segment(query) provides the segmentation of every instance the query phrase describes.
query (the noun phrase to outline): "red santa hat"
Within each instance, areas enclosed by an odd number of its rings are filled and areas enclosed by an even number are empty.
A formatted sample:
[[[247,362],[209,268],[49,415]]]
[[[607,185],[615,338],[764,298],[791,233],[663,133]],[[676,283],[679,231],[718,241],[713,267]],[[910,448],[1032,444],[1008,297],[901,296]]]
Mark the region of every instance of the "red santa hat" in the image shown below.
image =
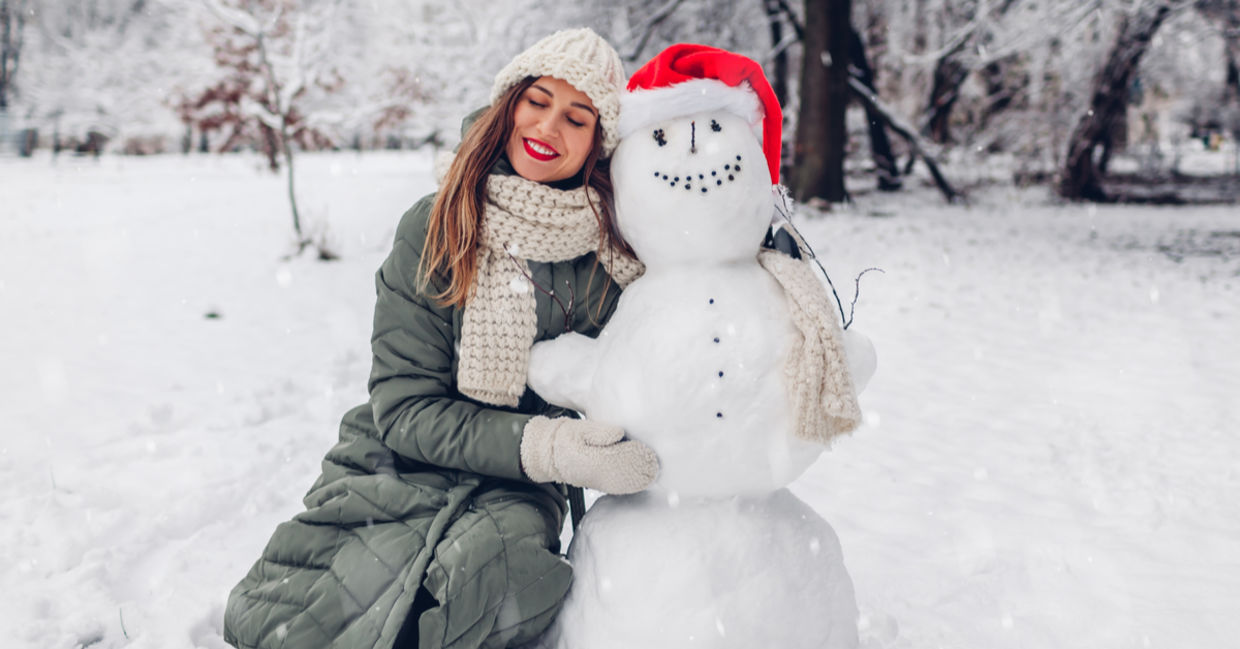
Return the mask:
[[[622,97],[619,129],[621,137],[650,124],[694,113],[722,110],[736,114],[749,122],[761,141],[773,185],[779,182],[782,113],[778,102],[761,66],[750,58],[718,48],[690,43],[681,43],[670,46],[645,64],[629,78],[627,88],[630,92]]]

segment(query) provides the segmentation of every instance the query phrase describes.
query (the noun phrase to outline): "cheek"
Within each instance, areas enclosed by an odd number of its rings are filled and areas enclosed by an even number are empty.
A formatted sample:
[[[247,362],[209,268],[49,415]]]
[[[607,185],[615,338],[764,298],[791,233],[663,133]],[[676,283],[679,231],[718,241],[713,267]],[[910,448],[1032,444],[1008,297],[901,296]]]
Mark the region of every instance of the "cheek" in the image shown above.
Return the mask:
[[[588,129],[578,129],[573,135],[573,148],[580,160],[584,161],[592,149],[593,143],[593,132]]]
[[[531,112],[529,107],[523,99],[516,107],[512,113],[512,117],[514,128],[519,128],[529,121]]]
[[[515,160],[517,156],[521,151],[520,136],[518,135],[516,130],[513,131],[505,145],[505,152],[508,156],[510,160]]]

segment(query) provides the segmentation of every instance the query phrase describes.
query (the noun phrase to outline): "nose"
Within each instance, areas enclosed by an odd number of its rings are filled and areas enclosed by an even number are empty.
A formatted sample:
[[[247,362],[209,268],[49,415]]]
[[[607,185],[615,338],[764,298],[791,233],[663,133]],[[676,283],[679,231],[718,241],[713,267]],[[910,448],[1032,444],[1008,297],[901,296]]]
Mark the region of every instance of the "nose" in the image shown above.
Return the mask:
[[[536,124],[537,130],[539,134],[548,135],[555,133],[556,118],[553,115],[547,114],[540,117]]]

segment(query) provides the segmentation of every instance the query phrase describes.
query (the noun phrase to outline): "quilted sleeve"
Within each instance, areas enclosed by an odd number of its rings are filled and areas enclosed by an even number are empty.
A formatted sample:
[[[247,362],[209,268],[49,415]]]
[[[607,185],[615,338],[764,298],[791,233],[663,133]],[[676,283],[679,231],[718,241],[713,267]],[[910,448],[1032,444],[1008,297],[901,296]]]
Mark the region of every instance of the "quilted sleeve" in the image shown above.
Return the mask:
[[[371,408],[381,441],[400,455],[431,465],[518,480],[527,480],[520,467],[519,449],[525,423],[533,416],[482,405],[457,393],[452,369],[456,343],[453,324],[454,307],[440,306],[418,289],[417,276],[433,195],[420,200],[402,217],[391,253],[376,274],[377,299],[372,340],[373,361],[369,384]]]

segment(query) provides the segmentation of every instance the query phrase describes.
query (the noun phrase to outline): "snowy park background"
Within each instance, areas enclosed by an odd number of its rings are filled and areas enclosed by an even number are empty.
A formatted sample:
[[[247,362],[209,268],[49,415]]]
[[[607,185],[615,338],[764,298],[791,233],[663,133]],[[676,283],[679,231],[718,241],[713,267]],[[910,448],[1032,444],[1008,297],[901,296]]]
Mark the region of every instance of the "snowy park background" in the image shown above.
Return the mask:
[[[339,258],[296,255],[286,180],[244,136],[229,155],[179,150],[226,145],[229,130],[186,129],[176,103],[214,81],[206,3],[0,0],[4,7],[37,8],[7,115],[9,134],[37,128],[41,145],[27,158],[0,146],[0,576],[0,646],[21,649],[223,649],[220,627],[226,594],[255,560],[276,524],[297,513],[345,410],[366,399],[374,272],[388,251],[400,213],[433,187],[428,139],[450,142],[459,116],[485,99],[491,76],[507,58],[556,25],[590,23],[630,53],[647,33],[646,57],[670,40],[696,40],[744,51],[768,64],[772,51],[798,45],[771,43],[763,2],[626,0],[607,10],[593,0],[551,11],[545,2],[340,3],[336,55],[343,87],[310,97],[306,119],[334,144],[297,147],[297,195],[306,235]],[[1040,177],[1054,174],[1120,15],[1156,0],[986,3],[1024,12],[1018,20],[970,18],[968,1],[883,2],[855,3],[854,19],[869,40],[885,102],[915,123],[939,56],[968,33],[965,64],[1027,81],[1013,106],[991,116],[980,73],[964,86],[951,126],[957,140],[932,147],[968,203],[948,205],[919,165],[898,193],[875,192],[862,115],[850,114],[849,203],[801,205],[795,221],[823,260],[847,306],[856,276],[867,267],[854,322],[878,347],[879,370],[861,398],[866,423],[826,454],[791,489],[835,527],[857,594],[865,649],[1209,648],[1233,646],[1240,632],[1240,438],[1240,210],[1233,204],[1167,207],[1064,202]],[[1223,118],[1203,140],[1192,131],[1230,110],[1216,104],[1232,51],[1200,15],[1184,12],[1169,20],[1143,63],[1144,93],[1129,109],[1128,147],[1117,148],[1111,171],[1196,174],[1235,183],[1239,152]],[[74,155],[93,131],[108,135],[100,155]]]

